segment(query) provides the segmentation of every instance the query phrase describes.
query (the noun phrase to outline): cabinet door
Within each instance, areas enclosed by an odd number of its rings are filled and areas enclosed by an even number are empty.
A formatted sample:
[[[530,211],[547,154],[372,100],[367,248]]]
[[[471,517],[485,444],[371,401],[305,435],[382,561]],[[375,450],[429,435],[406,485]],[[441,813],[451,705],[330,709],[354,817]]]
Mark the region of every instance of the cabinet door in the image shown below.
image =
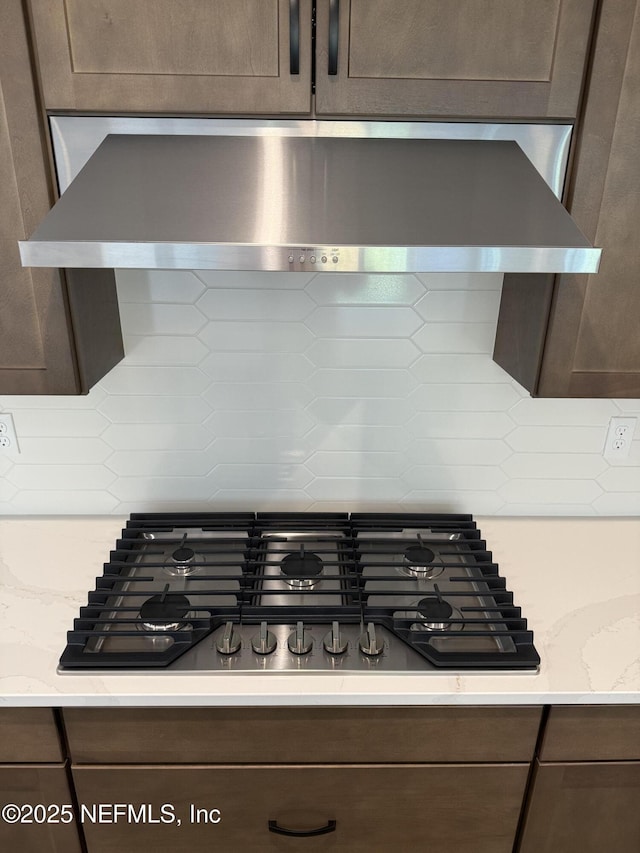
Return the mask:
[[[200,767],[73,767],[73,775],[79,801],[90,808],[95,803],[149,804],[158,820],[162,803],[174,807],[175,823],[99,823],[85,820],[84,827],[89,853],[137,853],[141,849],[160,851],[188,850],[192,853],[208,853],[212,850],[264,853],[268,851],[344,851],[350,853],[399,850],[451,850],[460,853],[511,853],[528,771],[528,765],[373,765],[341,767],[204,766]],[[272,830],[285,829],[298,833],[292,838]]]
[[[578,131],[566,205],[587,239],[603,249],[598,275],[505,275],[493,359],[537,397],[640,397],[640,287],[640,241],[637,230],[640,219],[640,156],[637,142],[640,129],[640,101],[637,94],[640,75],[640,0],[602,0],[590,74],[586,87],[585,111]]]
[[[594,4],[593,0],[424,0],[319,0],[317,21],[316,106],[318,114],[348,114],[495,117],[574,117],[577,112],[591,30]],[[337,57],[331,53],[337,42]]]
[[[0,765],[0,805],[13,804],[21,809],[21,822],[10,823],[5,819],[0,820],[0,850],[21,853],[81,853],[75,816],[69,823],[70,809],[58,811],[55,807],[72,806],[65,766],[11,765]],[[45,806],[31,811],[30,806]]]
[[[309,113],[311,100],[311,0],[143,0],[30,0],[45,103],[49,110],[60,109],[127,112],[136,111],[167,113]],[[296,28],[290,26],[290,15],[299,23],[299,73],[292,73],[291,38],[296,39]]]
[[[640,762],[597,762],[599,763],[545,764],[538,766],[527,814],[519,853],[600,853],[606,849],[618,853],[638,853],[640,845]]]
[[[585,235],[603,250],[599,274],[590,276],[563,275],[558,277],[537,392],[541,396],[602,397],[640,397],[640,289],[637,284],[640,279],[640,152],[638,146],[640,127],[640,101],[638,94],[640,75],[640,3],[636,0],[603,0],[592,71],[587,91],[586,109],[576,147],[576,155],[567,206]]]
[[[46,269],[22,269],[17,241],[28,237],[50,206],[43,138],[38,120],[38,106],[33,86],[22,0],[5,0],[0,5],[0,180],[2,202],[0,207],[0,393],[7,394],[57,392],[75,393],[76,382],[70,337],[67,326],[65,296],[58,271]]]
[[[71,271],[66,278],[59,270],[22,268],[17,241],[29,237],[52,204],[52,182],[47,166],[47,141],[40,119],[40,108],[34,80],[22,0],[3,0],[0,4],[0,182],[2,202],[0,206],[0,394],[75,394],[85,391],[123,356],[114,277],[111,271]]]

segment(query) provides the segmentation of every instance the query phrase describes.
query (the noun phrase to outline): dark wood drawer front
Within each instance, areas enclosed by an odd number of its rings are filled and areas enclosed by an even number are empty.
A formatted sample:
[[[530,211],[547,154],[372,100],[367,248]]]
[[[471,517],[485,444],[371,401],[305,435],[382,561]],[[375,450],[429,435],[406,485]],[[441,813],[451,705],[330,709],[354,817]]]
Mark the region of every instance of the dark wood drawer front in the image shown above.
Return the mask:
[[[541,712],[539,708],[456,708],[452,707],[404,708],[253,708],[187,709],[66,709],[64,716],[71,757],[74,763],[303,763],[529,761],[533,756]]]
[[[569,707],[553,707],[550,712],[544,735],[540,756],[542,761],[640,760],[640,706],[574,706]]]
[[[42,708],[0,708],[0,763],[59,762],[64,760],[52,709]]]
[[[602,762],[595,764],[549,764],[538,767],[526,820],[520,853],[602,853],[607,850],[617,853],[638,853],[640,847],[640,762]]]
[[[268,851],[368,851],[455,851],[459,853],[511,853],[528,771],[527,765],[481,766],[481,765],[329,767],[181,767],[73,767],[73,774],[79,801],[85,804],[123,802],[153,805],[156,817],[161,804],[171,804],[182,824],[83,824],[90,853],[136,853],[143,849],[164,851],[264,853]],[[277,826],[297,832],[330,827],[330,820],[336,823],[334,831],[314,837],[288,837],[269,831],[268,821],[277,821]],[[219,810],[220,822],[215,825],[190,821],[190,804],[197,809]]]
[[[81,853],[76,818],[70,823],[62,823],[62,816],[55,808],[45,812],[23,810],[22,817],[29,822],[9,823],[5,820],[0,820],[0,850],[16,853]],[[0,765],[0,805],[13,804],[19,807],[40,805],[55,806],[72,805],[65,766],[9,765]],[[44,816],[59,822],[41,822]]]

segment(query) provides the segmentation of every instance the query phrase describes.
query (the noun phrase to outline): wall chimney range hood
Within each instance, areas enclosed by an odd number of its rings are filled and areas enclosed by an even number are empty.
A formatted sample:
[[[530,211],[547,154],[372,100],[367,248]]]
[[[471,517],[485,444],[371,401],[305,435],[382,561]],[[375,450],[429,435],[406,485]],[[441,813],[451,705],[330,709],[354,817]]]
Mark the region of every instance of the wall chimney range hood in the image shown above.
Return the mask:
[[[346,122],[56,117],[51,119],[61,197],[29,240],[19,243],[23,265],[76,268],[131,268],[346,272],[447,272],[596,273],[601,252],[590,245],[559,201],[570,131],[567,126],[440,124],[400,122]],[[537,164],[527,146],[539,148]]]

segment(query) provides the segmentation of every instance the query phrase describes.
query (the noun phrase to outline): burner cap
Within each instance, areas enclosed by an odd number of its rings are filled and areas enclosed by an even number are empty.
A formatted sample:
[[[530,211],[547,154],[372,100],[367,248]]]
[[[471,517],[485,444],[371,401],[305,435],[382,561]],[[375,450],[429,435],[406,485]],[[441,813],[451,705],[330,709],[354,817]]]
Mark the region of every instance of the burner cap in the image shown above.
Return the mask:
[[[414,544],[406,547],[404,554],[405,559],[409,564],[417,566],[423,566],[434,561],[435,555],[431,549],[421,544]]]
[[[420,617],[430,624],[438,624],[447,623],[453,613],[453,608],[448,602],[436,596],[428,596],[417,603],[417,611]]]
[[[152,629],[170,629],[174,626],[179,627],[181,622],[189,611],[191,607],[189,599],[181,594],[163,594],[153,595],[140,606],[140,616],[143,623]]]
[[[285,556],[281,562],[281,573],[290,578],[304,579],[311,578],[315,578],[322,574],[323,566],[323,561],[317,554],[308,552],[301,553],[292,553]]]
[[[180,563],[185,563],[189,562],[195,558],[195,552],[189,546],[177,548],[172,554],[172,558],[175,562]]]

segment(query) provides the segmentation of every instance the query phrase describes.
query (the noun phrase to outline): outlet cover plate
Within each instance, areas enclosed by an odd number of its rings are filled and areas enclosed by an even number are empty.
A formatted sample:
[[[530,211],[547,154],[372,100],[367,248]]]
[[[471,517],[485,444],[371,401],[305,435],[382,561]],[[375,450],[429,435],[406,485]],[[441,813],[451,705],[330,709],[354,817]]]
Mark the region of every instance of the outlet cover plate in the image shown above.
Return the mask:
[[[603,454],[605,458],[613,461],[624,459],[628,457],[636,425],[637,418],[633,417],[611,417],[605,443]]]
[[[0,453],[20,453],[20,449],[12,415],[8,413],[4,413],[0,412]]]

